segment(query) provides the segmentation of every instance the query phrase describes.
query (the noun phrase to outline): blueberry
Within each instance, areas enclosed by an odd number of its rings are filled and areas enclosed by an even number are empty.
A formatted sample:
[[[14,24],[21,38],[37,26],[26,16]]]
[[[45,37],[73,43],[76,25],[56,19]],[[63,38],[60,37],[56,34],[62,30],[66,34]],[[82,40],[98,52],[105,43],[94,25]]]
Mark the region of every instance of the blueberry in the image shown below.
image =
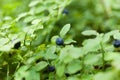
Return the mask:
[[[68,9],[64,9],[62,12],[62,13],[67,15],[69,13]]]
[[[20,41],[16,43],[15,42],[14,49],[18,49],[20,47],[21,43]]]
[[[53,66],[48,66],[48,71],[50,72],[54,72],[55,71],[55,67]]]
[[[113,46],[116,48],[120,47],[120,40],[116,40],[113,42]]]
[[[64,44],[64,40],[61,38],[57,38],[56,40],[56,44],[59,45],[63,45]]]

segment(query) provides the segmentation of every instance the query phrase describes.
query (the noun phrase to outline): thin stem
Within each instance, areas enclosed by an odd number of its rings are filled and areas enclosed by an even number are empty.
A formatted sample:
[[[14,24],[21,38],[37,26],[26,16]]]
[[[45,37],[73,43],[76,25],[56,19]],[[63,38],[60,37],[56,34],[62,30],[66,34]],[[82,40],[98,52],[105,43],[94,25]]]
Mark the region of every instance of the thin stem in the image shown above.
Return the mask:
[[[14,73],[18,72],[17,71],[20,66],[20,62],[19,62],[16,68]],[[11,80],[14,78],[14,75],[12,75]]]
[[[102,54],[102,56],[103,68],[102,68],[104,71],[105,67],[105,59],[104,61],[105,54],[104,56],[105,52],[103,48],[102,42],[100,43]]]
[[[27,34],[26,32],[24,40],[24,44],[22,45],[26,46],[26,40]]]
[[[84,74],[84,66],[85,68],[84,59],[85,55],[82,55],[84,56],[80,59],[82,59],[82,64],[81,62],[82,66],[81,72],[82,74],[80,75]]]
[[[105,2],[105,0],[100,0],[102,7],[103,7],[106,18],[108,19],[109,17],[110,10],[107,9]]]
[[[7,67],[7,80],[9,80],[9,64]]]

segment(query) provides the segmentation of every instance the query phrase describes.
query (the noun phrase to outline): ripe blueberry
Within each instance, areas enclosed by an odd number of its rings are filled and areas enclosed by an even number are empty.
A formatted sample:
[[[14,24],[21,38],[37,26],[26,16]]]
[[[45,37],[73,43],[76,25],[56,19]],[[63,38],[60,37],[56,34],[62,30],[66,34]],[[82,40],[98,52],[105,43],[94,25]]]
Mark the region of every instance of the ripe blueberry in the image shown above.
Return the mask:
[[[63,45],[64,44],[64,40],[61,38],[57,38],[56,40],[56,44],[59,45]]]
[[[21,43],[20,41],[18,42],[14,45],[14,49],[18,49],[20,47]]]
[[[116,40],[113,42],[113,46],[116,48],[120,47],[120,40]]]
[[[69,13],[68,9],[64,9],[62,12],[62,13],[67,15]]]
[[[48,66],[48,71],[50,72],[54,72],[55,71],[55,67],[53,66]]]

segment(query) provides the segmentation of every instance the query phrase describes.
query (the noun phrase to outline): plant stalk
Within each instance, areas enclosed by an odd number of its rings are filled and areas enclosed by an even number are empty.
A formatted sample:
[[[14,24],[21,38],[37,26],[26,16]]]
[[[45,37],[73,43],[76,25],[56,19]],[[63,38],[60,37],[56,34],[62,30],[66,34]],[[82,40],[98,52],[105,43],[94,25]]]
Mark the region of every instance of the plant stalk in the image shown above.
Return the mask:
[[[105,59],[104,61],[105,54],[104,56],[105,52],[103,48],[102,42],[100,43],[102,54],[102,56],[103,68],[102,68],[104,71],[105,67]]]

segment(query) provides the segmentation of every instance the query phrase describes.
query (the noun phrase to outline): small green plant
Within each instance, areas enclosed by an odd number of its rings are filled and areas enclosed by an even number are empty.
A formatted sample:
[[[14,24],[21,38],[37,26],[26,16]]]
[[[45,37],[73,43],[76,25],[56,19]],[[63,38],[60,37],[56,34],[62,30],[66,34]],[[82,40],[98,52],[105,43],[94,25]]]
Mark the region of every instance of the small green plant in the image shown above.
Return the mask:
[[[112,1],[104,0],[98,1],[100,0],[41,0],[8,0],[10,1],[4,0],[0,2],[1,5],[0,10],[0,79],[3,80],[120,80],[120,42],[119,19],[119,5],[114,4],[120,2],[117,0]]]

